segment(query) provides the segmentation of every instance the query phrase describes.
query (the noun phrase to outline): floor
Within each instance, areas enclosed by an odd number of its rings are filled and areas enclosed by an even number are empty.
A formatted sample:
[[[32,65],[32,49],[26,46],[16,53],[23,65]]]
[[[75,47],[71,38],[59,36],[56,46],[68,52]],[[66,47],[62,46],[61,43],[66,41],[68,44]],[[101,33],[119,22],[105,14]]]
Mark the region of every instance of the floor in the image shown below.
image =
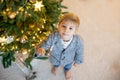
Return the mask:
[[[28,80],[65,80],[64,75],[63,69],[61,67],[59,68],[56,76],[55,77],[52,73],[51,75],[51,63],[50,65],[49,60],[42,60],[34,59],[31,63],[33,67],[33,68],[32,72],[36,72],[36,77],[34,79],[30,78],[32,79],[27,79]],[[14,63],[8,68],[4,69],[0,61],[0,80],[26,80],[26,76],[26,72],[29,71],[29,70],[24,67],[21,68],[18,64]]]

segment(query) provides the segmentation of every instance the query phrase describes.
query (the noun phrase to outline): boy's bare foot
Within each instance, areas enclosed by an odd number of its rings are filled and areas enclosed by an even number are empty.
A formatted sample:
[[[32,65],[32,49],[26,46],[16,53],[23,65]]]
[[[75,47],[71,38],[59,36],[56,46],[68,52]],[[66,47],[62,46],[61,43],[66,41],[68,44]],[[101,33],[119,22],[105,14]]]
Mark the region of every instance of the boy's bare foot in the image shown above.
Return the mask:
[[[72,71],[70,70],[66,72],[65,71],[65,76],[66,80],[71,80],[72,76]]]
[[[57,71],[56,73],[57,69],[57,68],[53,66],[51,72],[52,70],[52,74],[56,75]]]

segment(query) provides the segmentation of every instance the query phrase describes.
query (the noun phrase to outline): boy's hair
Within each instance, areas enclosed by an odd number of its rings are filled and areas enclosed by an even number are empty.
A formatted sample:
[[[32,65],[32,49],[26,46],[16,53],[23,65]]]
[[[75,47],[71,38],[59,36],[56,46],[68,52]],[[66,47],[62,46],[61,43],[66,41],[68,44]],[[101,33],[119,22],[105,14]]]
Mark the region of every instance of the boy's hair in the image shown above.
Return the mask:
[[[78,27],[80,25],[80,21],[78,16],[72,13],[66,13],[62,16],[61,17],[59,23],[59,24],[64,21],[71,21],[75,23],[75,25],[76,23]]]

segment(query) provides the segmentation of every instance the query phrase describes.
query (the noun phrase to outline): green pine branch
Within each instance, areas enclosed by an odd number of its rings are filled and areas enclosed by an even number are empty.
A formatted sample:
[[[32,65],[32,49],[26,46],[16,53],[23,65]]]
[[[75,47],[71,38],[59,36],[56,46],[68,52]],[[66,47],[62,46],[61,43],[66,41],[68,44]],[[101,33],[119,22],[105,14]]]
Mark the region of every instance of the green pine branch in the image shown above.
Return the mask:
[[[42,5],[44,5],[39,9],[41,10],[35,11],[35,2],[31,2],[30,0],[1,0],[0,3],[0,38],[4,38],[3,37],[6,39],[12,36],[14,37],[12,42],[10,42],[7,40],[8,42],[0,42],[0,52],[2,52],[2,54],[0,54],[0,57],[1,55],[3,59],[2,60],[3,66],[6,68],[10,66],[11,66],[12,62],[15,61],[15,56],[14,58],[15,51],[19,51],[26,49],[28,50],[28,55],[29,55],[27,59],[26,59],[24,63],[27,67],[32,69],[32,67],[30,63],[33,58],[34,48],[35,50],[36,45],[40,44],[53,30],[56,30],[56,26],[54,26],[58,23],[59,19],[59,17],[65,12],[62,12],[63,7],[64,8],[66,9],[67,7],[61,4],[63,0],[35,0],[38,1],[42,1]],[[39,58],[42,59],[47,59],[47,57],[42,57],[44,58]]]

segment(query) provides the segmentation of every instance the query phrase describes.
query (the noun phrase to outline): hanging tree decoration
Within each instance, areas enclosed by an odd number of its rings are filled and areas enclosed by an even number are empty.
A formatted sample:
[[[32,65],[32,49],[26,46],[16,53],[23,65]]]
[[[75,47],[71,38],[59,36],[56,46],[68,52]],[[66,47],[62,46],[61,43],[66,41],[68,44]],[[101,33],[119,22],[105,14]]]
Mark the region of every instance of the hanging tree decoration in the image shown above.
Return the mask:
[[[16,12],[10,12],[9,11],[8,16],[10,19],[14,19],[16,16]]]
[[[26,35],[22,35],[21,39],[20,37],[20,42],[22,43],[26,43],[28,41],[28,37]]]
[[[55,26],[59,20],[59,17],[65,12],[62,12],[62,8],[67,8],[61,4],[63,0],[1,0],[0,3],[0,52],[2,52],[2,54],[0,54],[1,57],[2,55],[2,61],[3,65],[5,68],[9,67],[12,63],[12,61],[15,61],[15,57],[14,54],[18,53],[18,54],[26,52],[25,56],[27,53],[28,55],[24,60],[24,62],[26,66],[31,68],[30,63],[33,58],[33,55],[35,47],[40,43],[54,30],[56,30],[56,26]]]

